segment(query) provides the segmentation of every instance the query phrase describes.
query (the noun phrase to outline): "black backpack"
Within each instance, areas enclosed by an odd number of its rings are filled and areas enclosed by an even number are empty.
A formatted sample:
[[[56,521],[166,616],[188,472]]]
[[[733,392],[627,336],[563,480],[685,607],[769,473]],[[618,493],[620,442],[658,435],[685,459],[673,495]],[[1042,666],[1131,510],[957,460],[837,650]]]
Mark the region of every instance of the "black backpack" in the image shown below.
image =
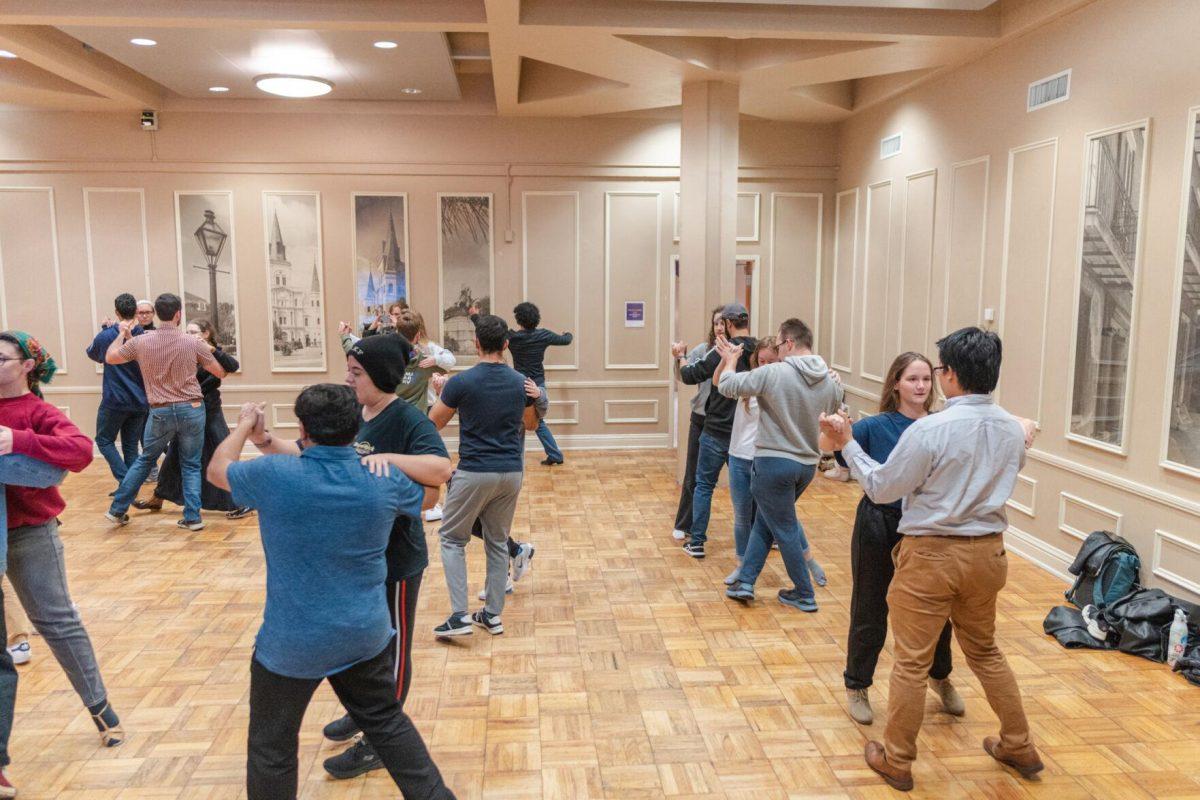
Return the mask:
[[[1091,604],[1103,609],[1132,592],[1139,584],[1140,560],[1134,548],[1123,538],[1104,531],[1096,531],[1087,536],[1074,561],[1068,569],[1070,573],[1078,576],[1074,584],[1065,594],[1067,600],[1080,608]]]

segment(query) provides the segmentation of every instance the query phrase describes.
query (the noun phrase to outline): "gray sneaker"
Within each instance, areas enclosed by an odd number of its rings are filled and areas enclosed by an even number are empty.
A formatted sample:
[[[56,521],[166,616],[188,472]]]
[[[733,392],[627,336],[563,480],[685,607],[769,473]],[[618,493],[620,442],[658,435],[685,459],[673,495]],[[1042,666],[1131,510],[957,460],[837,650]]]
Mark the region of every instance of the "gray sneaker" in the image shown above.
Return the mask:
[[[948,678],[940,680],[929,678],[929,688],[941,699],[943,712],[955,716],[963,716],[965,712],[965,703],[953,685]]]
[[[850,716],[858,723],[864,725],[873,725],[873,713],[868,696],[868,689],[847,689],[846,692]]]

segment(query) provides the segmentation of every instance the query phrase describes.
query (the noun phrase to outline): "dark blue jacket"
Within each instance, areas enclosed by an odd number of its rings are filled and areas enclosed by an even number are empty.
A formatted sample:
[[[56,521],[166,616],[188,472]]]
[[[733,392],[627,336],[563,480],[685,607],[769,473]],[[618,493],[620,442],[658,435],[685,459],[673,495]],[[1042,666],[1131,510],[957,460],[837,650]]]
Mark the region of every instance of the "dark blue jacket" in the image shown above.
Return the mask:
[[[105,355],[110,345],[120,333],[117,324],[106,328],[102,328],[86,351],[89,358],[98,363],[104,365],[101,406],[107,409],[125,411],[147,410],[148,405],[141,373],[136,361],[118,365],[105,364]],[[134,326],[132,335],[140,335],[143,331],[140,326]]]

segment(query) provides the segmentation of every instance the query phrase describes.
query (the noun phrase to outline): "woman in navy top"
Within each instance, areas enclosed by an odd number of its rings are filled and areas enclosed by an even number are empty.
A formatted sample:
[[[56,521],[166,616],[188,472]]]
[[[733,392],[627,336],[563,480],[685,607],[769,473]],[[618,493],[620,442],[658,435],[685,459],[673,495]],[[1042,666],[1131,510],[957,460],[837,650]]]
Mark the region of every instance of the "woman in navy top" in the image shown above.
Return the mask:
[[[902,537],[897,531],[902,512],[900,501],[884,505],[875,504],[864,494],[857,508],[851,543],[851,560],[853,583],[847,659],[844,679],[851,716],[859,723],[869,725],[874,719],[867,693],[886,637],[888,615],[887,594],[894,572],[892,551]],[[932,366],[926,356],[913,352],[906,352],[897,357],[889,368],[881,395],[879,413],[862,419],[853,425],[853,437],[871,457],[881,463],[886,461],[904,431],[916,420],[929,414],[933,400]],[[933,664],[930,670],[931,688],[940,695],[945,712],[958,716],[964,713],[963,702],[948,680],[952,665],[950,648],[951,626],[948,621],[937,643]],[[838,452],[837,461],[846,466]]]

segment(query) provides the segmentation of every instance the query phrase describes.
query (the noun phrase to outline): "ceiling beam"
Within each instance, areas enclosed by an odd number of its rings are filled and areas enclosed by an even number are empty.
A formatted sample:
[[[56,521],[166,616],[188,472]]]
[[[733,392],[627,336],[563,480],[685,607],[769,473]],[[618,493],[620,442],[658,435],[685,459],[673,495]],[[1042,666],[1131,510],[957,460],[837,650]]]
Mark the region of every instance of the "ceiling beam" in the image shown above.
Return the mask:
[[[521,55],[520,45],[521,35],[519,29],[520,0],[484,0],[486,8],[491,68],[497,114],[508,115],[515,113],[519,102]]]
[[[103,0],[6,0],[0,7],[0,24],[125,27],[139,26],[204,28],[277,28],[415,31],[485,31],[487,26],[483,0],[338,0],[334,2],[307,0]]]
[[[998,3],[980,11],[814,6],[763,6],[717,3],[683,3],[648,0],[524,0],[521,11],[521,24],[527,26],[562,26],[602,28],[610,33],[631,35],[746,36],[785,38],[831,38],[851,36],[860,39],[969,37],[993,40],[1001,34],[1001,15]]]
[[[113,59],[97,51],[85,48],[81,42],[55,28],[43,26],[26,26],[0,25],[0,49],[8,50],[29,63],[63,79],[97,94],[123,107],[146,109],[158,108],[165,95],[163,87]]]

